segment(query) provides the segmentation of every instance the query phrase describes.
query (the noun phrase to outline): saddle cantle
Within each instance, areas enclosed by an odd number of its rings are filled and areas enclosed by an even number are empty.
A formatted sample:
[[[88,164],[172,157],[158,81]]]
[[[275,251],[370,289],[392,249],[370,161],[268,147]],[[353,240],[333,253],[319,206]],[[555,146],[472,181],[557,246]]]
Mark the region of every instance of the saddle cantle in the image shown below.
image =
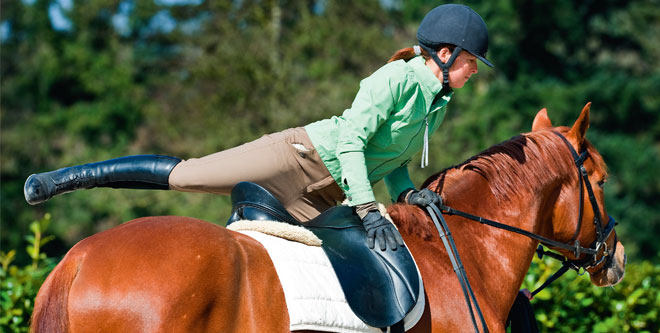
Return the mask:
[[[303,225],[288,212],[278,199],[273,196],[269,191],[257,184],[249,182],[239,182],[232,190],[231,195],[232,209],[230,217],[226,224],[227,226],[234,222],[242,220],[249,220],[256,221],[260,220],[267,221],[275,221],[286,222],[295,225]]]
[[[369,249],[366,245],[366,234],[361,221],[352,208],[345,206],[333,207],[306,223],[301,223],[291,216],[277,199],[264,188],[256,184],[248,182],[240,182],[232,190],[232,213],[227,225],[242,219],[253,220],[277,220],[303,226],[311,231],[323,241],[322,247],[333,267],[349,305],[359,319],[374,327],[389,327],[402,321],[406,314],[412,310],[420,297],[420,280],[416,266],[410,253],[406,247],[400,247],[395,251],[381,251],[377,249]]]

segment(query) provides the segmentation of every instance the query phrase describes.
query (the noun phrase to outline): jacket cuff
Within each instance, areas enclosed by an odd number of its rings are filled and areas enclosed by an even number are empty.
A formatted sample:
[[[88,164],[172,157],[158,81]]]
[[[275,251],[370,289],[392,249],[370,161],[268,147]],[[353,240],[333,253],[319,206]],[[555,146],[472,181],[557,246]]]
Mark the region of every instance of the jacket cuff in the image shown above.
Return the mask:
[[[357,191],[353,188],[345,191],[346,197],[349,206],[356,206],[374,201],[375,201],[375,197],[371,189],[365,189],[361,191]]]
[[[338,155],[338,159],[340,163],[342,171],[342,181],[340,185],[344,191],[350,207],[367,203],[375,200],[372,187],[370,182],[368,176],[364,153],[362,152],[352,151],[354,152],[346,152]]]
[[[404,203],[408,203],[408,196],[416,189],[412,188],[409,188],[403,191],[399,194],[397,202]]]

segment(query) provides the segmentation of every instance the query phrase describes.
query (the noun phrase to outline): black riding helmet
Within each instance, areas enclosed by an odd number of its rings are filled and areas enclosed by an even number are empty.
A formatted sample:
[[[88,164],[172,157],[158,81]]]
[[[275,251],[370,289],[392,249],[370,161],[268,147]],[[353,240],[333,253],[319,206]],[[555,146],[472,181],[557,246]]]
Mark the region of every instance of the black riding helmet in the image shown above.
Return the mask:
[[[447,4],[436,7],[425,16],[420,25],[417,34],[417,38],[421,47],[425,49],[431,56],[436,63],[443,71],[443,85],[449,88],[449,69],[462,49],[476,57],[489,67],[494,67],[492,63],[486,59],[486,54],[488,47],[488,33],[486,25],[482,18],[473,10],[465,5],[453,4]],[[450,58],[446,63],[442,63],[436,53],[439,46],[444,44],[450,44],[456,46]]]

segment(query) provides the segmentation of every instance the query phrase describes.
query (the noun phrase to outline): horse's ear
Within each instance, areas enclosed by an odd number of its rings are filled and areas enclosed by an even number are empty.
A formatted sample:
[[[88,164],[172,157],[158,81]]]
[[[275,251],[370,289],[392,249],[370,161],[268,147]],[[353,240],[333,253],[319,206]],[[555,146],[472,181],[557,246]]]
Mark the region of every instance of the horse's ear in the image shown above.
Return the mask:
[[[589,118],[591,102],[588,102],[584,107],[580,115],[567,135],[575,139],[575,141],[579,146],[584,140],[587,130],[589,126]]]
[[[552,127],[552,124],[547,114],[547,110],[548,109],[544,108],[539,111],[538,112],[533,122],[532,127],[532,131],[536,131],[542,129]]]

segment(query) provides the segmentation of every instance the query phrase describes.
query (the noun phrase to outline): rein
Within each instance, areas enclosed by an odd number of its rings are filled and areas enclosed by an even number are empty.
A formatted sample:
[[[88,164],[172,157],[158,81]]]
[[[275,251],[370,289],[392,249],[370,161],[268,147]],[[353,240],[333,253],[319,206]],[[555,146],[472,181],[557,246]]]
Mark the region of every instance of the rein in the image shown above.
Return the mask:
[[[452,236],[440,210],[435,204],[431,203],[426,208],[436,227],[443,242],[454,269],[462,288],[467,306],[469,310],[475,332],[479,332],[472,306],[472,301],[474,302],[474,306],[480,319],[481,324],[484,329],[484,332],[488,332],[488,328],[478,303],[467,278],[467,276],[459,256]],[[445,206],[439,205],[442,207],[447,207]]]
[[[605,261],[604,265],[595,273],[599,272],[608,266],[615,254],[617,238],[615,233],[615,244],[611,253],[606,243],[616,224],[615,220],[610,216],[606,228],[602,227],[600,210],[588,177],[587,171],[583,164],[589,156],[587,149],[579,155],[563,135],[553,131],[555,135],[559,136],[569,149],[572,155],[578,171],[578,178],[580,182],[580,201],[577,228],[571,240],[567,243],[562,243],[534,233],[515,227],[467,213],[442,204],[437,205],[431,204],[426,208],[436,227],[444,244],[462,288],[475,331],[479,332],[472,306],[474,306],[485,332],[489,332],[484,319],[468,280],[463,266],[460,260],[453,238],[443,217],[442,212],[447,214],[460,216],[487,225],[523,235],[536,240],[548,247],[559,248],[573,252],[576,260],[571,260],[560,254],[543,250],[541,244],[536,251],[540,259],[544,254],[562,262],[562,267],[537,289],[532,292],[534,296],[570,269],[579,270],[598,266]],[[583,203],[584,189],[585,187],[594,213],[594,221],[596,232],[596,239],[588,248],[582,247],[577,239],[580,231],[583,213]],[[592,256],[581,260],[577,260],[583,254]],[[598,254],[603,248],[603,255],[598,260]]]

